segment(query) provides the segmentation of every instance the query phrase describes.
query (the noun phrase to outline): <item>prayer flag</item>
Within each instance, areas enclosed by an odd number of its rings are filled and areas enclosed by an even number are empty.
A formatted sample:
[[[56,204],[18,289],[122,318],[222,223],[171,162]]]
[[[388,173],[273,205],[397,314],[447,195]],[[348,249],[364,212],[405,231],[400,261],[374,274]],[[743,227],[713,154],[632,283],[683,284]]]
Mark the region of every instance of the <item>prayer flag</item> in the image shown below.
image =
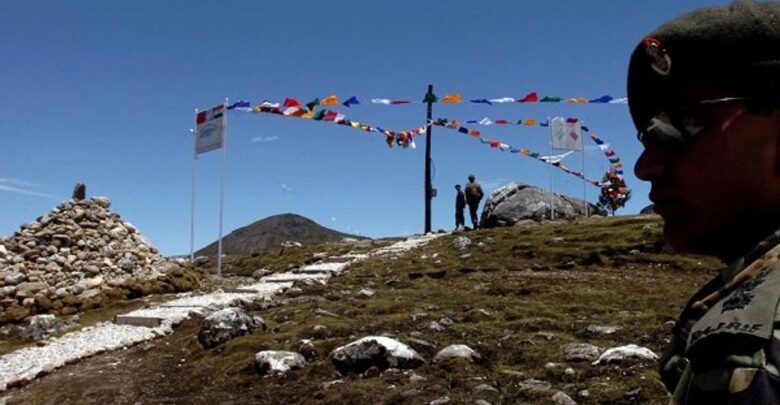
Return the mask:
[[[574,104],[584,104],[588,103],[588,99],[583,97],[573,97],[575,98],[570,98],[566,100],[567,103]]]
[[[582,135],[580,126],[576,122],[572,122],[562,117],[556,117],[551,120],[551,141],[552,147],[556,149],[574,150],[578,151],[583,149]]]
[[[492,105],[492,104],[489,100],[485,99],[474,99],[469,101],[472,103],[478,103]]]
[[[460,103],[462,102],[462,98],[460,94],[456,93],[452,93],[446,95],[442,97],[441,102],[441,103],[446,104],[451,104]]]
[[[266,100],[265,100],[259,104],[258,107],[263,108],[277,108],[280,106],[279,103],[272,103]]]
[[[523,125],[529,126],[533,126],[537,123],[536,119],[532,118],[527,118],[523,120]]]
[[[478,124],[486,126],[491,125],[494,123],[487,117],[485,117],[478,122],[480,123]]]
[[[561,102],[562,100],[562,98],[558,97],[552,97],[546,96],[539,101],[541,102]]]
[[[493,103],[504,103],[515,102],[515,99],[510,97],[502,97],[504,98],[492,99],[488,100]]]
[[[505,119],[498,119],[494,121],[495,124],[500,125],[504,125],[508,124],[508,121]]]
[[[381,99],[375,98],[370,101],[374,104],[383,104],[387,105],[391,104],[391,101],[388,99]]]
[[[407,104],[411,102],[407,100],[392,100],[391,99],[390,104],[394,105],[403,104]]]
[[[302,105],[298,101],[292,98],[285,98],[283,105],[286,107],[299,107]]]
[[[613,99],[614,98],[608,95],[604,95],[604,96],[594,99],[590,100],[589,103],[608,103],[612,101]]]
[[[241,100],[230,105],[227,109],[229,110],[236,109],[244,111],[248,111],[251,110],[251,104],[249,101]]]
[[[436,103],[438,100],[437,96],[433,93],[427,93],[422,101],[424,103]]]
[[[351,96],[351,97],[346,100],[346,101],[342,103],[345,107],[349,107],[352,105],[358,105],[361,103],[357,100],[356,96]]]
[[[538,100],[538,94],[535,92],[530,92],[521,99],[517,101],[520,102],[524,103],[528,102],[537,102]]]
[[[223,104],[197,113],[196,118],[195,143],[195,153],[200,154],[224,147],[224,139],[226,123],[225,110],[225,105]]]
[[[310,110],[314,110],[316,106],[317,106],[321,103],[320,102],[319,98],[315,98],[315,99],[306,104],[307,108]]]
[[[327,106],[329,106],[338,105],[339,103],[338,97],[335,95],[330,95],[326,97],[320,102],[320,105]]]

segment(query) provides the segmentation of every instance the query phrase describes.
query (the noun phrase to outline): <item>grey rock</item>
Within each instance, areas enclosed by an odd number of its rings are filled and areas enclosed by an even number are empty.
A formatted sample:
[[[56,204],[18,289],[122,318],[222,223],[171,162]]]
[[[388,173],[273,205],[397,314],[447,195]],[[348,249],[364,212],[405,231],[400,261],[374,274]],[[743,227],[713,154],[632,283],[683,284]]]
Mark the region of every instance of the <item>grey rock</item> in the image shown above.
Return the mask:
[[[16,285],[22,282],[26,279],[25,275],[19,272],[12,272],[7,275],[4,279],[4,283],[7,285]]]
[[[576,362],[587,361],[591,362],[597,359],[601,353],[601,349],[594,345],[586,343],[572,343],[565,346],[564,349],[565,360],[568,362]]]
[[[43,290],[47,288],[47,284],[42,282],[25,282],[20,284],[16,288],[16,296],[22,298],[28,297],[32,297],[37,292]]]
[[[612,334],[622,329],[622,327],[618,326],[611,325],[605,326],[600,326],[592,325],[587,328],[588,332],[593,334],[606,335]]]
[[[537,221],[550,218],[550,195],[548,191],[520,182],[514,182],[497,189],[491,194],[484,207],[481,217],[481,226],[489,227],[502,226],[511,226],[524,219],[531,219]],[[553,194],[553,202],[556,218],[571,218],[585,215],[584,201],[571,197],[557,194]],[[607,215],[606,211],[593,204],[588,203],[590,215]]]
[[[204,319],[201,329],[198,334],[198,340],[204,348],[212,348],[224,343],[233,338],[254,332],[256,330],[265,327],[265,323],[262,318],[250,315],[240,308],[230,307],[215,312]]]
[[[623,346],[615,347],[608,349],[601,354],[596,361],[591,364],[596,365],[614,363],[633,363],[646,361],[647,362],[653,362],[658,360],[658,356],[651,350],[647,348],[638,346],[633,344]]]
[[[476,401],[475,399],[474,405],[492,405],[491,403],[485,400],[481,399],[477,399]]]
[[[48,272],[57,272],[61,271],[61,266],[55,262],[50,262],[45,266],[45,270]]]
[[[330,356],[332,362],[339,372],[343,374],[350,373],[361,373],[372,367],[377,367],[380,371],[388,368],[411,369],[419,367],[424,363],[424,359],[418,353],[408,346],[394,339],[380,336],[368,336],[333,350]]]
[[[6,248],[3,244],[0,244],[0,258],[5,258],[8,254],[8,252]]]
[[[103,208],[107,209],[110,207],[111,203],[110,199],[108,197],[102,196],[96,196],[91,198],[91,201]]]
[[[590,393],[588,390],[584,389],[585,390],[581,390],[577,393],[577,397],[581,399],[586,400],[590,398]]]
[[[258,372],[263,375],[278,375],[285,374],[293,370],[302,368],[306,364],[306,360],[301,354],[287,351],[261,351],[256,354],[254,360],[255,367]]]
[[[496,393],[500,392],[494,387],[488,384],[481,384],[474,387],[474,391],[481,392],[486,392]]]
[[[252,277],[256,279],[259,279],[268,275],[272,273],[273,272],[269,270],[264,268],[261,268],[254,271]]]
[[[445,396],[433,400],[429,402],[429,405],[442,405],[451,402],[451,398],[449,396]]]
[[[467,248],[472,243],[470,239],[468,237],[464,236],[459,236],[453,240],[453,247],[457,250],[463,250]]]
[[[375,293],[375,291],[371,289],[367,288],[364,288],[360,290],[355,294],[360,298],[368,298],[372,297]]]
[[[449,346],[448,346],[437,353],[434,358],[434,363],[440,362],[446,359],[459,358],[472,362],[479,360],[481,357],[478,353],[469,347],[465,345],[459,344],[454,344]]]
[[[428,329],[433,330],[431,331],[439,332],[444,330],[444,327],[439,324],[439,323],[435,321],[431,321],[428,326]]]
[[[537,393],[544,392],[551,390],[552,384],[548,382],[541,380],[531,379],[527,379],[518,383],[518,388],[520,391],[531,392]]]
[[[64,320],[56,318],[54,315],[45,314],[30,317],[20,329],[19,335],[24,339],[40,340],[61,332],[69,328],[69,325]]]
[[[577,405],[577,403],[569,396],[565,393],[561,391],[557,391],[551,398],[552,402],[559,405]]]
[[[434,344],[418,338],[411,337],[406,340],[409,342],[414,346],[421,347],[428,349],[435,349],[436,347]]]

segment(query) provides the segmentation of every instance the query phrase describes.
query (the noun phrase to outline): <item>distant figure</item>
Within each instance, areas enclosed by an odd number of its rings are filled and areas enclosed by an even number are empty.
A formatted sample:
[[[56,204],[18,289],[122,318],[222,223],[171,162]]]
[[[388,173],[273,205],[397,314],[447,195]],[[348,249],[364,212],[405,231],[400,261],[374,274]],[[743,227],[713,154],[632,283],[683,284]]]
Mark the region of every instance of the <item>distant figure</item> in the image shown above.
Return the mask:
[[[464,193],[461,189],[460,184],[456,184],[455,187],[456,192],[455,209],[455,213],[456,229],[462,229],[465,225],[465,220],[464,211],[466,204],[466,198]]]
[[[72,196],[73,200],[77,201],[84,200],[86,197],[86,187],[84,183],[77,183],[74,188],[73,194]]]
[[[479,204],[484,195],[481,186],[475,180],[475,176],[472,174],[468,176],[469,183],[466,185],[465,192],[466,200],[468,205],[472,223],[473,225],[473,229],[477,229],[479,225],[479,222],[477,214]]]

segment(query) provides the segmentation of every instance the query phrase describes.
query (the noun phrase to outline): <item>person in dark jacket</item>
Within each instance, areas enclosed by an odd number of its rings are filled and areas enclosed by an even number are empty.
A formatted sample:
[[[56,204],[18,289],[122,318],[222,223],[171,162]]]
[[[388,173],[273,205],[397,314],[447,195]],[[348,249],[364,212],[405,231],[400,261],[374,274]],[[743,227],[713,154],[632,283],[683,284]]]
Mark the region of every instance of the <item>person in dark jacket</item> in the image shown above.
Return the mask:
[[[461,189],[460,183],[455,185],[456,194],[455,209],[455,213],[456,229],[462,229],[465,225],[465,219],[464,212],[466,204],[466,198],[464,193]]]
[[[479,204],[484,195],[481,186],[475,180],[475,176],[472,174],[468,176],[469,183],[466,186],[465,191],[466,201],[468,205],[472,223],[475,230],[479,227],[479,221],[477,213]]]

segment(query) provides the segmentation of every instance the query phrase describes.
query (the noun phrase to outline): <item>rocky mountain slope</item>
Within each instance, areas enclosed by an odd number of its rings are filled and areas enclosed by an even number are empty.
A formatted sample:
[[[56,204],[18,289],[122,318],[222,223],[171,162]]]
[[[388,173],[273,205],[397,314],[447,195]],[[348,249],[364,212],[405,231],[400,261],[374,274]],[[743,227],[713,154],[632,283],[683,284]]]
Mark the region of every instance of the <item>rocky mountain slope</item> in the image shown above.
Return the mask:
[[[270,249],[279,249],[284,242],[297,242],[303,244],[313,244],[340,241],[345,238],[367,239],[364,237],[342,233],[322,226],[311,220],[299,215],[289,213],[271,216],[235,230],[223,238],[223,253],[233,255],[248,255],[264,252]],[[196,255],[211,256],[216,256],[217,248],[216,241],[196,252]]]

